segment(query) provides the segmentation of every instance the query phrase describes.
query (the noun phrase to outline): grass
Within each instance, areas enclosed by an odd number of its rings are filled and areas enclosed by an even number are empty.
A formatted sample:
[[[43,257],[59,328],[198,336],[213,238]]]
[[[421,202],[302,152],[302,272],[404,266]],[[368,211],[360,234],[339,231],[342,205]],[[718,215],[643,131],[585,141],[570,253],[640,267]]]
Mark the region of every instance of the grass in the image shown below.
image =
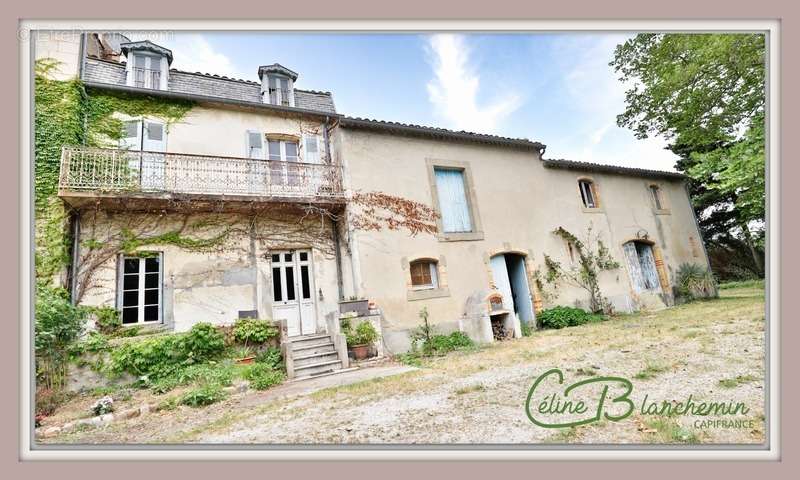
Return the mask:
[[[475,392],[481,392],[486,391],[486,387],[482,384],[478,383],[480,384],[476,384],[459,388],[455,390],[455,395],[463,395]]]
[[[659,374],[667,371],[667,367],[661,364],[648,362],[645,368],[634,375],[634,378],[642,380],[651,379],[655,377]]]
[[[674,418],[663,417],[659,417],[654,419],[645,421],[644,424],[648,430],[655,430],[655,432],[645,434],[653,436],[648,438],[652,443],[668,443],[691,444],[698,444],[701,440],[699,436],[691,429],[682,427]]]
[[[765,283],[763,279],[758,279],[754,280],[740,281],[728,282],[719,284],[718,289],[721,290],[739,289],[743,288],[754,289],[752,288],[760,289],[764,289]]]
[[[718,383],[721,387],[726,388],[734,388],[740,385],[760,380],[756,377],[751,375],[740,375],[733,378],[725,379],[720,380]]]

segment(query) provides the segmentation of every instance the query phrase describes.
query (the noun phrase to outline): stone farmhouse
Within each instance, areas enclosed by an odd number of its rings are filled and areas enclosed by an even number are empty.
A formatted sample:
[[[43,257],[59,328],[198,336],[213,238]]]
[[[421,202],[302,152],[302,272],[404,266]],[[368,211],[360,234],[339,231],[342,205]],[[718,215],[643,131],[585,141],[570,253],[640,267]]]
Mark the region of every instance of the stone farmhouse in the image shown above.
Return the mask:
[[[130,41],[120,34],[82,34],[79,39],[40,39],[35,44],[35,56],[60,61],[53,78],[81,80],[89,97],[110,98],[120,135],[97,131],[105,146],[63,145],[58,195],[71,211],[73,259],[68,279],[74,299],[84,305],[111,305],[121,311],[123,325],[151,325],[182,332],[201,321],[225,326],[244,316],[282,321],[288,340],[290,375],[310,375],[347,367],[347,355],[339,334],[340,315],[352,306],[381,331],[380,354],[400,353],[411,348],[409,333],[419,325],[423,307],[439,333],[460,330],[479,342],[520,335],[524,324],[536,329],[536,313],[555,304],[590,308],[587,290],[566,282],[551,285],[545,280],[546,258],[568,269],[581,260],[579,245],[553,232],[560,227],[580,239],[597,237],[620,267],[599,272],[599,286],[611,309],[623,312],[672,306],[675,272],[681,263],[708,264],[683,175],[675,173],[545,158],[545,145],[535,141],[347,116],[337,111],[332,93],[301,89],[301,74],[277,63],[256,66],[260,82],[172,69],[173,52],[149,41]],[[370,228],[359,212],[376,206],[352,201],[357,192],[378,194],[369,198],[383,208],[381,194],[434,210],[435,232],[410,232],[404,228]]]

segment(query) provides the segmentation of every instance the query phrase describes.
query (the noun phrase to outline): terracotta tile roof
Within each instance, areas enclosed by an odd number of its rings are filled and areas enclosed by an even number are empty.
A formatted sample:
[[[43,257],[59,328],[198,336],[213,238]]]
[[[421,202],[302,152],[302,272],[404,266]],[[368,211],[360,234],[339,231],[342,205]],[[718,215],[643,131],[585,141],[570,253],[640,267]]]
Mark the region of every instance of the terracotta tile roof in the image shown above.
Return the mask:
[[[456,131],[443,128],[396,122],[354,117],[344,117],[339,121],[343,127],[358,128],[372,130],[380,130],[439,138],[454,139],[484,143],[510,145],[539,150],[546,146],[538,142],[522,138],[515,138],[465,131]]]
[[[661,178],[688,179],[688,177],[682,173],[630,167],[626,167],[585,162],[562,159],[541,159],[546,168],[557,168],[618,174],[651,178]]]

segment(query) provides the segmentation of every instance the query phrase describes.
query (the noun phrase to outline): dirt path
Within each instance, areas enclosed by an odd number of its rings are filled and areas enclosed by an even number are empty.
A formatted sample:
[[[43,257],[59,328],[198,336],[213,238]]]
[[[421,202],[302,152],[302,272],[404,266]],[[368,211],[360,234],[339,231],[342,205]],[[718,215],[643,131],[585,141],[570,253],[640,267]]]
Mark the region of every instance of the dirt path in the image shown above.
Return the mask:
[[[204,409],[178,408],[100,429],[79,432],[51,440],[56,442],[169,443],[502,443],[763,443],[764,437],[764,306],[762,289],[727,291],[721,299],[691,304],[651,314],[621,316],[611,321],[561,330],[537,332],[532,337],[495,344],[476,352],[462,352],[426,361],[421,370],[270,400],[265,394],[246,394]],[[683,400],[691,393],[695,399],[743,402],[750,411],[735,418],[754,422],[751,428],[696,428],[695,421],[701,417],[684,416],[665,418],[643,416],[637,412],[621,422],[606,421],[581,427],[554,430],[537,427],[528,420],[523,405],[535,377],[556,366],[564,371],[566,384],[601,374],[629,378],[636,385],[631,398],[638,407],[644,395],[661,400]]]

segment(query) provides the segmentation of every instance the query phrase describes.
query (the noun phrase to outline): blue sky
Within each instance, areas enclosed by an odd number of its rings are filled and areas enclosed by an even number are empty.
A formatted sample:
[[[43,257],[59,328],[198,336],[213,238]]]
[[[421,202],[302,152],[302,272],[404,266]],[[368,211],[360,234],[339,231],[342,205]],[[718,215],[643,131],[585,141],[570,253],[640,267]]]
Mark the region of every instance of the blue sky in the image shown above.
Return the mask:
[[[615,47],[629,36],[624,34],[586,33],[529,34],[331,34],[230,32],[185,32],[152,38],[155,42],[173,50],[175,68],[257,80],[257,66],[278,62],[299,73],[297,88],[332,91],[338,112],[349,115],[533,139],[547,144],[547,157],[672,171],[676,157],[664,149],[665,142],[660,139],[637,140],[629,130],[617,127],[614,118],[624,110],[624,88],[609,65]]]

